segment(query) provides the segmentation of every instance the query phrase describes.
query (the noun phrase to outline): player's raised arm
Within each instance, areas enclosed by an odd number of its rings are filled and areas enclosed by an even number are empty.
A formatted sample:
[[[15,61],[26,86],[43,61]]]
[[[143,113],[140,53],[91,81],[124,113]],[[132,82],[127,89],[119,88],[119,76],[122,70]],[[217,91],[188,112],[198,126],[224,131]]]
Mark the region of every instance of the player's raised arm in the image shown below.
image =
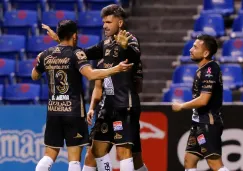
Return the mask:
[[[121,30],[118,34],[114,36],[115,39],[119,46],[120,44],[122,52],[131,62],[138,63],[140,61],[140,57],[141,55],[139,43],[136,37],[135,37],[131,34],[125,30]]]
[[[36,66],[32,69],[32,75],[31,73],[32,80],[36,80],[40,79],[41,76],[44,71],[43,55],[43,52],[39,54],[38,53],[37,59],[36,57],[37,62]]]

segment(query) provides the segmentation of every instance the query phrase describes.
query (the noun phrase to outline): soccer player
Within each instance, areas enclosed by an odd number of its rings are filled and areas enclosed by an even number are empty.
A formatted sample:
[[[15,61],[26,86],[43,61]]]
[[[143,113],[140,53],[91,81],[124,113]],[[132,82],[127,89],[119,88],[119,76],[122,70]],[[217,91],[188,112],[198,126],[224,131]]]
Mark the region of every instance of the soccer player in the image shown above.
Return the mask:
[[[110,146],[112,147],[111,143],[113,142],[113,138],[114,134],[112,127],[112,124],[108,124],[112,122],[111,121],[110,115],[113,115],[112,110],[109,106],[113,104],[109,104],[106,100],[106,98],[105,91],[103,91],[102,82],[101,80],[96,80],[95,82],[95,86],[93,91],[92,98],[89,111],[87,116],[87,120],[90,125],[92,124],[92,120],[94,113],[95,107],[96,109],[96,117],[97,119],[95,125],[92,129],[90,136],[92,140],[95,136],[99,136],[99,139],[103,141],[104,142],[110,142]],[[146,171],[147,169],[145,165],[143,164],[142,159],[141,150],[140,137],[141,136],[137,135],[136,140],[132,149],[133,154],[134,166],[135,170],[142,171]],[[135,86],[138,93],[142,92],[142,84],[141,84],[143,76],[142,71],[142,65],[140,62],[136,67],[135,65],[134,74],[134,86]],[[96,165],[95,160],[91,151],[89,147],[86,154],[84,169],[83,167],[83,171],[95,171],[96,169]],[[98,67],[104,68],[103,67],[103,60],[102,60],[98,63]],[[110,167],[109,162],[105,161],[106,165],[106,169],[109,165],[110,170],[112,170],[111,165]],[[107,153],[108,153],[110,149],[111,148],[107,149]],[[99,104],[97,108],[97,106],[98,102]]]
[[[113,77],[107,78],[105,82],[106,94],[106,99],[112,102],[110,108],[114,107],[116,110],[116,114],[117,118],[114,118],[114,129],[116,133],[115,135],[117,147],[117,152],[121,165],[121,170],[134,170],[133,165],[131,148],[133,143],[134,137],[139,136],[139,129],[135,129],[132,127],[139,127],[140,105],[139,97],[133,85],[132,75],[130,71],[128,74],[121,74],[117,77]],[[124,9],[117,5],[110,5],[102,9],[101,14],[104,23],[103,27],[105,32],[106,39],[101,41],[99,44],[85,50],[88,59],[104,59],[103,67],[106,68],[117,65],[121,60],[128,59],[129,62],[133,62],[136,66],[140,60],[140,48],[137,39],[132,35],[124,30],[124,21],[126,17]],[[104,165],[99,162],[106,161],[106,163],[110,161],[108,154],[108,150],[111,144],[99,141],[94,141],[92,146],[94,155],[96,159],[99,170],[105,170]],[[43,24],[43,27],[52,38],[58,41],[58,36],[47,26]],[[138,155],[140,159],[138,163],[140,165],[136,168],[144,168],[141,155]],[[131,121],[137,123],[126,123]],[[129,119],[131,115],[131,120]]]
[[[196,171],[198,161],[203,158],[205,158],[210,168],[214,171],[229,171],[223,164],[221,156],[222,152],[222,146],[221,137],[223,130],[223,123],[221,115],[222,100],[223,94],[223,89],[222,74],[219,66],[216,62],[212,60],[212,56],[217,52],[218,46],[216,41],[214,37],[207,35],[199,35],[190,50],[191,59],[197,63],[199,67],[195,75],[192,89],[193,93],[193,100],[185,103],[181,103],[175,102],[172,105],[172,109],[175,111],[180,111],[186,109],[193,109],[192,124],[188,140],[186,149],[186,153],[184,163],[186,171]]]
[[[126,64],[126,62],[121,62],[114,67],[107,69],[92,69],[88,62],[85,53],[80,48],[76,48],[77,40],[77,27],[76,23],[70,20],[64,20],[58,23],[57,33],[61,43],[55,47],[51,47],[40,54],[37,58],[38,61],[36,66],[32,69],[32,79],[37,80],[41,77],[42,73],[46,72],[48,78],[49,92],[49,97],[47,113],[47,118],[44,142],[45,144],[45,155],[39,162],[36,167],[36,171],[49,171],[59,152],[61,147],[63,147],[65,139],[68,152],[69,167],[68,171],[81,171],[80,160],[81,151],[83,146],[88,144],[88,131],[87,122],[85,121],[86,115],[85,106],[82,89],[82,74],[90,80],[101,79],[120,72],[129,70],[132,66],[132,64]]]

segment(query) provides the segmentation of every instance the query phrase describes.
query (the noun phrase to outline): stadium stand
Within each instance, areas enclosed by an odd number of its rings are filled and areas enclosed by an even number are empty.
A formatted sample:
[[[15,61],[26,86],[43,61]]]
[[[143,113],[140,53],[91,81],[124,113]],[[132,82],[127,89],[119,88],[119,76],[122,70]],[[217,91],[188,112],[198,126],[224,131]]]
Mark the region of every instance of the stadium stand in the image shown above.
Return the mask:
[[[234,10],[234,1],[232,0],[224,0],[220,1],[212,0],[204,0],[202,13],[205,14],[205,13],[208,14],[215,14],[228,15],[233,14]]]

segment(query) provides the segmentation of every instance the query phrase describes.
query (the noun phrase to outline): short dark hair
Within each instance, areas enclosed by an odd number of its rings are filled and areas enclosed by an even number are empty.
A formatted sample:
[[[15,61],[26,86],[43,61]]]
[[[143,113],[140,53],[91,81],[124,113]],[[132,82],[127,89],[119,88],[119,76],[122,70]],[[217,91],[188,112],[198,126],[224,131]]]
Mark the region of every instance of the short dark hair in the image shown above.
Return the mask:
[[[202,40],[203,41],[205,46],[209,51],[208,59],[209,58],[211,59],[214,54],[216,54],[216,53],[218,49],[218,45],[216,39],[212,36],[204,34],[197,36],[198,41],[199,40]]]
[[[76,34],[78,30],[76,22],[75,22],[71,20],[63,20],[59,22],[57,28],[57,34],[60,40],[60,41],[65,40],[69,40],[75,32]]]
[[[101,12],[101,17],[103,18],[110,15],[114,15],[116,17],[123,18],[121,19],[126,19],[127,15],[126,17],[126,13],[124,9],[120,6],[116,4],[113,4],[109,5],[103,8]]]

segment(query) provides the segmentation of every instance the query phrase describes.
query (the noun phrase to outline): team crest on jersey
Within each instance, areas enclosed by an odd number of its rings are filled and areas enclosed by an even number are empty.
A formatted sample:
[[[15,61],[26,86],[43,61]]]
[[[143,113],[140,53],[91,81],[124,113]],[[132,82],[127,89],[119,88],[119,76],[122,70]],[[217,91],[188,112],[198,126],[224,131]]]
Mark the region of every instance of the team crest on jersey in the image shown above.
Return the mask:
[[[119,50],[118,46],[115,46],[114,51],[113,57],[118,57]]]
[[[76,52],[76,57],[77,55],[78,60],[83,60],[87,59],[87,57],[83,51],[80,50]]]

